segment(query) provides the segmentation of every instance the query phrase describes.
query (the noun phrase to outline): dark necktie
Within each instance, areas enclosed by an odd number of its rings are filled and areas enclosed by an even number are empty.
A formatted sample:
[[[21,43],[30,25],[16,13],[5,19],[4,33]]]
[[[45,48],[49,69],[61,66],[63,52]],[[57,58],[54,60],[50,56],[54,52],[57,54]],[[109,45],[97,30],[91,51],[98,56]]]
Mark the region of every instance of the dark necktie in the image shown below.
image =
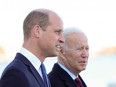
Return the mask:
[[[77,87],[83,87],[81,80],[78,78],[75,79],[75,80]]]
[[[45,83],[45,87],[49,87],[49,83],[46,71],[45,67],[43,63],[41,63],[41,69],[43,77],[44,83]]]

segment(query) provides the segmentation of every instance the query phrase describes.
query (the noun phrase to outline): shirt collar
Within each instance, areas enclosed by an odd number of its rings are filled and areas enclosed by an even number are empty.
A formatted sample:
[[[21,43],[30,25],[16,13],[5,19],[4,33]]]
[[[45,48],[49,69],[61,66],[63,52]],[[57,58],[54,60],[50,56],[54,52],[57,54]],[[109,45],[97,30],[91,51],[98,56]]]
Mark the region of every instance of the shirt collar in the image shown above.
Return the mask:
[[[21,53],[23,55],[30,61],[37,71],[38,71],[39,67],[40,69],[41,61],[38,59],[40,58],[38,58],[28,50],[23,47],[22,47],[19,53]]]
[[[62,64],[58,62],[59,66],[63,69],[71,76],[74,81],[76,77],[77,79],[78,77],[78,75],[76,76],[69,70],[63,65]]]

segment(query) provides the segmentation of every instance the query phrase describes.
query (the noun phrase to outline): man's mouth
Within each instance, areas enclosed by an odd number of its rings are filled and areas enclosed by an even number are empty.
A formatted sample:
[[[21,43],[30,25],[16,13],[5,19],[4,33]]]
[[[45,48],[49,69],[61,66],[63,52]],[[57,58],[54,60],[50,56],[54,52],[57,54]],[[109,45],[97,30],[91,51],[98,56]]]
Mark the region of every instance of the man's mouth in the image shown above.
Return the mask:
[[[60,45],[56,45],[56,48],[60,51],[61,50],[61,46]]]
[[[86,65],[87,62],[85,61],[81,61],[78,63]]]

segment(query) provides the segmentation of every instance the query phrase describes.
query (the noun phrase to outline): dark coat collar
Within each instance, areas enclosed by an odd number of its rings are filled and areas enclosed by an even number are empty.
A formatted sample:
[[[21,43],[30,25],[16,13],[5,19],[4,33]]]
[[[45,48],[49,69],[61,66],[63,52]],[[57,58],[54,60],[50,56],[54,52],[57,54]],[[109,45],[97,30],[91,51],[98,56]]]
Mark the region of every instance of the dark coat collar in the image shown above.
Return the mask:
[[[56,72],[62,80],[66,81],[65,82],[68,86],[69,87],[76,87],[76,85],[74,81],[70,75],[64,70],[60,67],[58,63],[55,63],[53,68],[54,72]],[[85,83],[79,74],[80,81],[81,80],[84,87],[87,87]],[[70,83],[71,83],[71,84],[70,85]]]
[[[34,76],[40,84],[42,87],[43,87],[43,83],[44,84],[42,79],[38,72],[31,63],[26,57],[19,53],[17,53],[15,59],[17,59],[21,61],[28,67],[30,71]]]

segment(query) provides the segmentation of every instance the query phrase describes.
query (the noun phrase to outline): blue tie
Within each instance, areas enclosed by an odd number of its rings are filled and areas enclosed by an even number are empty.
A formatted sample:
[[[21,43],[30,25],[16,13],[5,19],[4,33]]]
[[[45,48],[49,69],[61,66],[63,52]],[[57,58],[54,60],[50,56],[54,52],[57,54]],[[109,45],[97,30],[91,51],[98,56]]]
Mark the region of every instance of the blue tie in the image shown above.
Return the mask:
[[[41,69],[44,81],[45,85],[45,87],[49,87],[49,83],[46,71],[45,67],[43,63],[41,63]]]

